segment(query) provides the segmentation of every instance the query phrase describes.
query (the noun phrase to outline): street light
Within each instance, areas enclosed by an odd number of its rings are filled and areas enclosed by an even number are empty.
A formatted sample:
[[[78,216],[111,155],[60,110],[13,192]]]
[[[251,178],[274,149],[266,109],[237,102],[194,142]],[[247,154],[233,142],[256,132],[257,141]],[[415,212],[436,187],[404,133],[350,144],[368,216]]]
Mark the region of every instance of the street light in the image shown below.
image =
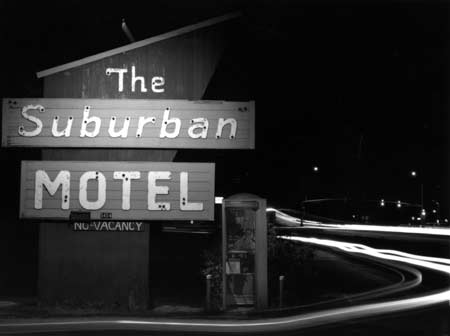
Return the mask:
[[[437,214],[436,215],[436,224],[440,224],[440,203],[438,201],[434,200],[431,201],[434,202],[436,206],[436,209],[433,209],[433,213]]]
[[[425,221],[426,213],[424,207],[424,187],[423,182],[420,182],[420,205],[421,209],[422,209],[420,218],[424,223],[425,225]],[[411,171],[410,174],[413,178],[417,177],[417,175],[416,171]]]
[[[318,166],[314,166],[313,169],[314,172],[318,172],[319,168]]]

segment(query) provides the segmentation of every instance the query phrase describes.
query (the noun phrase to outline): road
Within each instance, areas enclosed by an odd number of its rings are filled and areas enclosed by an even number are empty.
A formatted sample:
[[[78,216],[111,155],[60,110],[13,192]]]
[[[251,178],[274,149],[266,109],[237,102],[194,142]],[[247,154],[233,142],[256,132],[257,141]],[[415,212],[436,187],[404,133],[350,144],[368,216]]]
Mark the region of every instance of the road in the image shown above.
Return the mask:
[[[450,297],[449,279],[450,275],[450,260],[447,255],[440,256],[414,253],[410,250],[405,251],[402,246],[410,246],[408,236],[414,241],[421,241],[422,234],[426,245],[437,241],[444,245],[450,235],[450,231],[432,231],[425,234],[420,232],[397,232],[405,230],[398,228],[396,232],[389,232],[379,228],[334,226],[310,223],[303,228],[299,228],[295,218],[290,218],[292,226],[280,230],[280,239],[285,239],[301,244],[312,244],[344,253],[381,262],[415,274],[416,281],[413,286],[408,282],[402,283],[405,287],[389,292],[378,292],[367,300],[348,306],[330,308],[275,317],[255,318],[250,320],[206,318],[179,319],[133,318],[78,318],[34,320],[21,320],[1,321],[0,326],[0,333],[7,334],[17,333],[28,334],[39,332],[50,335],[68,334],[73,335],[155,335],[164,334],[176,335],[180,333],[193,335],[214,334],[249,334],[294,335],[420,335],[449,335]],[[374,245],[365,245],[360,242],[365,239],[371,239]],[[276,216],[286,222],[287,215],[279,212]],[[346,238],[351,241],[341,241]],[[434,250],[429,245],[427,249]],[[388,238],[389,243],[384,242]],[[386,244],[390,247],[381,246]]]

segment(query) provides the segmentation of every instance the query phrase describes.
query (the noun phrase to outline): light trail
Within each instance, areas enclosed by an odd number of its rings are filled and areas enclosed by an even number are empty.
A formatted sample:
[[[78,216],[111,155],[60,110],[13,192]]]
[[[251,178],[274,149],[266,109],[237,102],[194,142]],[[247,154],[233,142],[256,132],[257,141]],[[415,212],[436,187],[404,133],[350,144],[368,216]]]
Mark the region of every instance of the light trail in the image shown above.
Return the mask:
[[[352,231],[360,231],[383,232],[395,233],[418,234],[445,236],[450,237],[450,228],[417,227],[395,226],[366,225],[360,224],[327,224],[315,221],[305,220],[304,219],[303,224],[311,228]],[[301,222],[301,219],[287,214],[274,208],[267,208],[267,211],[271,211],[275,212],[277,221],[283,225],[290,226],[294,225],[298,227]]]
[[[215,333],[236,332],[243,333],[266,332],[274,332],[278,334],[284,331],[298,330],[303,328],[312,327],[359,318],[376,316],[431,306],[439,303],[450,302],[450,291],[448,287],[438,292],[419,295],[411,298],[384,301],[376,303],[363,304],[325,310],[287,317],[259,319],[246,321],[238,320],[219,320],[197,319],[188,320],[164,319],[146,319],[142,318],[130,319],[78,319],[30,322],[18,322],[0,323],[0,333],[19,333],[44,330],[49,332],[83,330],[137,330],[174,332],[179,331],[197,333],[202,332]],[[450,276],[450,260],[441,258],[434,260],[430,257],[410,254],[399,251],[375,249],[365,245],[322,239],[293,236],[278,236],[282,239],[335,248],[349,253],[353,253],[377,259],[381,261],[396,262],[440,272]]]
[[[286,225],[290,225],[294,224],[296,225],[301,224],[301,219],[298,218],[287,214],[281,211],[270,207],[266,209],[266,212],[275,212],[277,220]],[[303,220],[303,223],[311,225],[318,224],[316,225],[321,224],[320,222],[308,220]]]
[[[312,224],[320,228],[325,228],[341,230],[354,231],[363,231],[382,232],[395,233],[418,234],[434,235],[443,236],[450,236],[450,229],[442,228],[423,227],[423,228],[416,227],[394,226],[367,225],[357,224],[325,224],[322,223],[318,224]]]
[[[422,295],[411,298],[396,300],[331,309],[305,314],[287,317],[248,321],[236,320],[210,320],[204,319],[184,320],[133,319],[76,319],[32,322],[0,323],[0,333],[18,333],[36,330],[60,331],[77,330],[144,330],[167,331],[202,332],[215,332],[219,333],[230,332],[280,332],[317,326],[352,319],[391,313],[428,306],[444,302],[450,302],[450,290],[447,288],[437,293]],[[394,250],[376,249],[365,245],[331,240],[293,236],[282,236],[278,238],[335,248],[347,252],[366,256],[380,260],[392,261],[441,272],[450,275],[450,259],[416,255]],[[304,224],[315,227],[339,228],[348,230],[352,228],[368,231],[380,229],[380,227],[365,225],[347,225],[323,224],[314,221],[304,220]],[[298,226],[302,220],[272,208],[266,210],[276,212],[277,220],[285,224]],[[404,229],[416,229],[413,233],[421,233],[425,230],[428,234],[429,229],[421,230],[414,228],[383,227],[384,231],[395,232],[412,232]],[[450,233],[446,231],[446,235]]]
[[[387,250],[372,248],[365,245],[331,240],[293,236],[279,236],[279,238],[283,239],[303,242],[313,244],[336,248],[351,253],[355,253],[362,254],[380,259],[395,261],[426,268],[433,270],[442,272],[450,275],[450,263],[450,259],[442,258],[436,258],[406,253],[394,250]],[[431,259],[436,259],[440,262],[438,263],[431,261]]]

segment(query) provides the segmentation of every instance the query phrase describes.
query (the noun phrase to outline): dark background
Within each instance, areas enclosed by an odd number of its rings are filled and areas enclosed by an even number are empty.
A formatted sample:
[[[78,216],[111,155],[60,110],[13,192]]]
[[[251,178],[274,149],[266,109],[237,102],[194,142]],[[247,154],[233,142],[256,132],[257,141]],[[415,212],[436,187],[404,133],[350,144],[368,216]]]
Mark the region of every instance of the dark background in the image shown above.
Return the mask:
[[[0,97],[42,97],[42,79],[37,79],[36,72],[130,43],[121,29],[121,21],[124,17],[136,41],[236,10],[243,11],[233,49],[227,49],[204,99],[255,100],[257,114],[256,149],[252,151],[178,151],[176,161],[216,161],[216,195],[226,196],[239,192],[251,192],[262,196],[275,206],[297,208],[304,198],[348,198],[357,203],[380,199],[420,203],[420,184],[424,186],[425,207],[431,210],[432,200],[440,202],[442,218],[448,215],[448,148],[449,8],[448,2],[424,1],[373,2],[313,1],[121,1],[0,1],[1,74],[0,79]],[[0,156],[2,168],[1,199],[2,228],[0,232],[3,255],[10,255],[9,263],[15,263],[27,273],[38,265],[28,253],[35,251],[37,227],[30,223],[18,221],[20,160],[40,159],[40,150],[0,148]],[[321,209],[320,215],[332,216],[328,209]],[[418,172],[414,180],[409,174],[412,169]],[[225,85],[228,97],[221,96]],[[313,172],[313,166],[319,166],[319,172]]]

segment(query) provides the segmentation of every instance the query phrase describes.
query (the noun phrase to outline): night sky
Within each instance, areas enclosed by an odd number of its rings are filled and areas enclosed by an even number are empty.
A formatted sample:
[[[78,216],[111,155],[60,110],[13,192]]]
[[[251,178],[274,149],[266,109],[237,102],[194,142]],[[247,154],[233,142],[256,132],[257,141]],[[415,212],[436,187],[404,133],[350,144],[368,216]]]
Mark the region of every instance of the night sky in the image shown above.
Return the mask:
[[[5,97],[42,97],[42,80],[36,78],[36,72],[130,43],[121,29],[121,21],[124,17],[136,41],[237,10],[242,11],[243,16],[237,24],[237,34],[232,47],[226,51],[203,99],[240,100],[255,100],[257,120],[255,151],[179,151],[176,161],[216,161],[217,194],[225,196],[238,192],[252,192],[267,198],[272,205],[297,208],[303,198],[344,197],[356,200],[402,200],[418,204],[420,196],[420,183],[424,184],[425,204],[438,199],[443,214],[447,213],[448,104],[449,52],[449,5],[444,2],[417,1],[379,2],[271,1],[78,1],[0,1],[0,27],[3,67],[0,82],[0,96]],[[11,218],[17,218],[20,160],[39,159],[39,150],[2,148],[0,153],[4,175],[8,173],[8,193],[2,192],[2,210]],[[417,170],[417,179],[409,176],[410,170]],[[313,171],[314,166],[320,167],[318,172]]]

